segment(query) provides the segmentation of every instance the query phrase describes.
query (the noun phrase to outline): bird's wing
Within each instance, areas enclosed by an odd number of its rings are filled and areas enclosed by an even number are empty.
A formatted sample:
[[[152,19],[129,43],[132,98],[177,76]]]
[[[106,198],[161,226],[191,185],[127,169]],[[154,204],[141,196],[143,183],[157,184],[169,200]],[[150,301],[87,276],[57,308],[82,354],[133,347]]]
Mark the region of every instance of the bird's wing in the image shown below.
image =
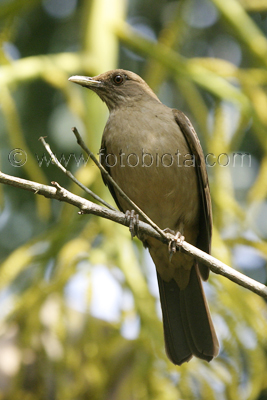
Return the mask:
[[[196,133],[189,119],[179,110],[173,109],[174,117],[184,136],[188,144],[191,154],[194,155],[199,187],[199,191],[201,196],[200,221],[200,231],[196,246],[205,252],[210,253],[212,229],[212,212],[210,192],[209,185],[204,156],[200,142]],[[199,265],[202,277],[205,281],[208,278],[209,270],[205,265]]]

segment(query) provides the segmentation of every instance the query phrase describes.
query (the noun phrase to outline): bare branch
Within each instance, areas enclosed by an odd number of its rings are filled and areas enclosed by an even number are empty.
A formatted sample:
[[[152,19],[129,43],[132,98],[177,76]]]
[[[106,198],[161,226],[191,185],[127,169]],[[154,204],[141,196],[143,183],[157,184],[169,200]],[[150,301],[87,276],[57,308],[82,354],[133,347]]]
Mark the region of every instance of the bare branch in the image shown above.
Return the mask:
[[[9,185],[32,192],[36,194],[42,195],[48,198],[59,200],[73,205],[80,209],[80,214],[93,214],[113,221],[129,227],[129,223],[122,212],[110,210],[74,194],[63,188],[58,183],[52,182],[53,186],[44,185],[19,178],[10,176],[5,174],[0,171],[0,183]],[[266,299],[267,299],[267,287],[237,271],[195,247],[185,241],[178,247],[184,252],[191,255],[209,267],[214,273],[222,275],[241,286],[248,289]],[[165,243],[168,243],[170,239],[163,237],[148,224],[140,221],[139,230]]]
[[[104,200],[97,195],[75,178],[75,176],[62,165],[52,151],[49,144],[46,142],[44,137],[40,137],[39,139],[42,143],[46,150],[50,156],[53,163],[60,169],[75,183],[87,193],[93,197],[96,200],[102,204],[110,209],[117,210],[109,204]]]

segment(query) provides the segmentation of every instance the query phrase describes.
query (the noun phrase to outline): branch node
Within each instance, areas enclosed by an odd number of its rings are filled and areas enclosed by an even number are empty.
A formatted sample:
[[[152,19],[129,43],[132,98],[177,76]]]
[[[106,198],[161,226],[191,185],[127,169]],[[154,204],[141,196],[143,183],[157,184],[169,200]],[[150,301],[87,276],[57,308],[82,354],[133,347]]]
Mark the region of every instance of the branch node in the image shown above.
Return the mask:
[[[63,187],[60,186],[57,182],[53,181],[52,180],[51,184],[56,187],[57,193],[61,195],[62,197],[66,197],[67,196],[65,191]]]

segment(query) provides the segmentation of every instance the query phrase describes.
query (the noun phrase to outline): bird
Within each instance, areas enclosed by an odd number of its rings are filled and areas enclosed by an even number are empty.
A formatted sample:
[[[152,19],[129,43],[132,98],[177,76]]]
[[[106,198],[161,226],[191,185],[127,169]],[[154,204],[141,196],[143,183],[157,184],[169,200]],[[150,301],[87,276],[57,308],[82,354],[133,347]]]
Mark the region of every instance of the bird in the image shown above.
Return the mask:
[[[115,69],[93,77],[81,76],[71,76],[68,80],[95,92],[109,109],[109,116],[104,129],[99,155],[100,161],[120,187],[140,209],[162,229],[176,233],[178,240],[184,240],[210,254],[212,227],[212,213],[210,191],[204,155],[199,139],[189,119],[182,111],[170,108],[162,103],[154,92],[142,78],[133,72],[121,69]],[[219,344],[203,288],[202,280],[207,281],[209,274],[209,268],[182,251],[170,252],[165,244],[145,234],[138,233],[138,237],[148,249],[156,268],[161,306],[166,354],[173,364],[180,365],[190,360],[193,356],[209,362],[219,354]],[[119,209],[124,212],[129,212],[129,206],[127,202],[110,183],[103,177]]]

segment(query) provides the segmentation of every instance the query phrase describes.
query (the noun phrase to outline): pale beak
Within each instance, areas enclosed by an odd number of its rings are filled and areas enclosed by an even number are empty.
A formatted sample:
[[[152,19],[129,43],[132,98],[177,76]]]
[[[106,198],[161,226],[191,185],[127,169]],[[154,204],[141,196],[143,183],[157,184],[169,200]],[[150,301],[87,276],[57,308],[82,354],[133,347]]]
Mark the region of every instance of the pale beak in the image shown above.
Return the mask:
[[[84,76],[79,76],[75,75],[77,76],[71,76],[68,80],[75,83],[85,87],[100,87],[104,84],[103,83],[102,81],[94,80],[93,78]]]

